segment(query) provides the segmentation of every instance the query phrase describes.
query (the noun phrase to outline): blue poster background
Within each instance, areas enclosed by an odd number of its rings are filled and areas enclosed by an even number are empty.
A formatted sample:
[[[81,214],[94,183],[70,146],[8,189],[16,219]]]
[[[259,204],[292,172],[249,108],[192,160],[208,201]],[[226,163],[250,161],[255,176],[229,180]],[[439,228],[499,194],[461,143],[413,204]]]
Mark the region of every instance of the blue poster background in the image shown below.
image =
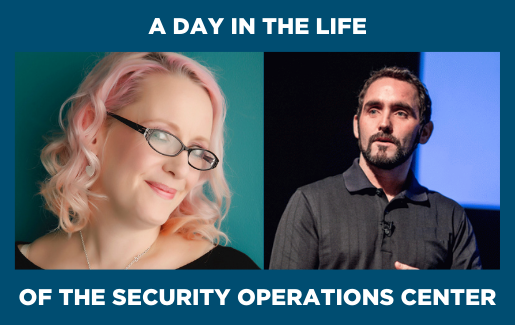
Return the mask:
[[[14,53],[20,51],[130,51],[134,50],[191,51],[490,51],[501,52],[501,92],[506,94],[513,85],[512,42],[509,9],[498,2],[457,4],[446,1],[435,1],[424,3],[410,1],[382,2],[334,2],[318,1],[303,5],[297,2],[281,3],[276,1],[207,3],[197,2],[180,3],[173,1],[111,3],[106,1],[91,1],[75,3],[60,1],[46,2],[26,1],[19,4],[2,4],[2,70],[1,87],[4,153],[0,162],[3,173],[1,192],[4,220],[0,238],[2,281],[0,304],[5,323],[72,323],[76,324],[148,322],[250,324],[273,323],[355,322],[397,324],[403,322],[432,323],[509,323],[513,300],[512,259],[513,243],[509,240],[510,230],[514,228],[514,207],[509,204],[503,206],[501,237],[502,257],[501,270],[481,271],[429,271],[409,272],[387,271],[153,271],[130,272],[112,271],[53,271],[47,272],[15,271],[12,250],[14,238],[14,132]],[[392,289],[394,302],[391,306],[374,305],[338,306],[313,305],[301,306],[272,306],[270,300],[262,305],[243,306],[237,302],[237,292],[246,289],[299,289],[306,293],[308,289],[343,289],[380,289]],[[116,306],[111,303],[113,289],[231,289],[225,306],[219,306],[216,299],[212,299],[210,306]],[[495,306],[465,306],[463,295],[461,306],[405,306],[399,297],[405,289],[447,289],[492,289],[496,291]],[[501,202],[509,202],[510,184],[514,181],[515,173],[510,167],[512,145],[508,134],[514,113],[504,97],[501,101],[502,119]],[[348,30],[341,35],[316,35],[316,18],[366,18],[366,35],[354,35]],[[64,306],[58,289],[87,289],[105,289],[105,306]],[[309,18],[309,35],[268,34],[261,18],[282,18]],[[173,18],[186,18],[192,26],[195,18],[202,18],[209,34],[173,35]],[[19,300],[20,291],[27,289],[52,289],[52,298],[43,305],[24,306]],[[230,18],[256,18],[256,31],[254,35],[231,35]],[[155,17],[160,17],[168,34],[148,34]],[[218,35],[213,35],[207,19],[224,17]],[[305,68],[323,68],[323,62],[315,62]]]

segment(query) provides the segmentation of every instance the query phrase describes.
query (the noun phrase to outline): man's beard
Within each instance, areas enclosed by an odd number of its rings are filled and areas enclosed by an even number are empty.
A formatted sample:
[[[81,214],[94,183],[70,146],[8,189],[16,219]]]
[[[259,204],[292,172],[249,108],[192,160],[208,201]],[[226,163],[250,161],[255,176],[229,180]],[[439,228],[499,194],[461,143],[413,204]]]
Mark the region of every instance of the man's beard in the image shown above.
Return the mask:
[[[417,147],[420,139],[420,134],[418,134],[413,144],[410,148],[403,148],[399,140],[391,135],[383,132],[380,132],[370,137],[366,150],[362,147],[361,135],[358,141],[359,148],[364,157],[367,162],[378,168],[386,170],[391,170],[405,163],[411,156]],[[378,143],[378,152],[374,157],[372,154],[372,145],[377,138],[388,138],[396,147],[396,151],[392,157],[388,157],[386,151],[389,148]]]

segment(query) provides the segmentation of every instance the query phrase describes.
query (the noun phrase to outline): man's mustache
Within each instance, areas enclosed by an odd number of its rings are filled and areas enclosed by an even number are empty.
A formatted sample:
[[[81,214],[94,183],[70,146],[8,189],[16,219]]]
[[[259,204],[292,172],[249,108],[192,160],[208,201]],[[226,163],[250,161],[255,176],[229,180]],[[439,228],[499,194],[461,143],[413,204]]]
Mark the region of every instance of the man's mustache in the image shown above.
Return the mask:
[[[393,135],[382,132],[380,132],[371,136],[369,140],[369,144],[379,139],[385,139],[391,142],[397,146],[399,147],[401,145],[399,140],[393,136]]]

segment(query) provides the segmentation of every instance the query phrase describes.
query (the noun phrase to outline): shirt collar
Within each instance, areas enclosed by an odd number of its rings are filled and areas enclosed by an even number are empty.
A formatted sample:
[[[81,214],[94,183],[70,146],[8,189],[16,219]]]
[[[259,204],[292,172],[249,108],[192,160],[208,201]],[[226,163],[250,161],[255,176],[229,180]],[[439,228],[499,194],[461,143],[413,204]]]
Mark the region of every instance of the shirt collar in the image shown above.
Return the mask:
[[[349,192],[356,192],[368,189],[376,190],[376,188],[369,180],[359,165],[359,158],[356,158],[350,168],[343,173],[344,182],[346,187]],[[419,184],[410,169],[406,182],[408,184],[407,189],[398,194],[396,198],[401,198],[405,197],[416,202],[423,202],[428,200],[427,189]]]

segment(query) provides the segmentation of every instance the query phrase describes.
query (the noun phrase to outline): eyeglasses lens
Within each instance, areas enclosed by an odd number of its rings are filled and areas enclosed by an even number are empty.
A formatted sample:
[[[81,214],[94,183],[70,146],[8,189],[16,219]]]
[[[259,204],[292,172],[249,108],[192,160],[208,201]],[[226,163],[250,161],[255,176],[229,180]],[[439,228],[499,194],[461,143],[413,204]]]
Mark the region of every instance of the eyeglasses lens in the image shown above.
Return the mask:
[[[148,140],[150,145],[157,151],[163,154],[172,156],[177,154],[182,150],[182,145],[180,141],[172,135],[166,132],[163,132],[159,130],[153,130],[153,131]],[[203,170],[207,170],[212,168],[216,160],[216,157],[208,151],[201,149],[192,149],[189,155],[189,164],[198,169]]]
[[[157,130],[153,130],[153,131],[149,139],[149,142],[154,149],[166,155],[176,155],[182,149],[182,145],[175,137],[168,133]]]
[[[202,170],[211,169],[215,161],[215,157],[210,152],[203,150],[198,149],[200,150],[193,150],[190,152],[189,159],[189,163],[196,168]]]

